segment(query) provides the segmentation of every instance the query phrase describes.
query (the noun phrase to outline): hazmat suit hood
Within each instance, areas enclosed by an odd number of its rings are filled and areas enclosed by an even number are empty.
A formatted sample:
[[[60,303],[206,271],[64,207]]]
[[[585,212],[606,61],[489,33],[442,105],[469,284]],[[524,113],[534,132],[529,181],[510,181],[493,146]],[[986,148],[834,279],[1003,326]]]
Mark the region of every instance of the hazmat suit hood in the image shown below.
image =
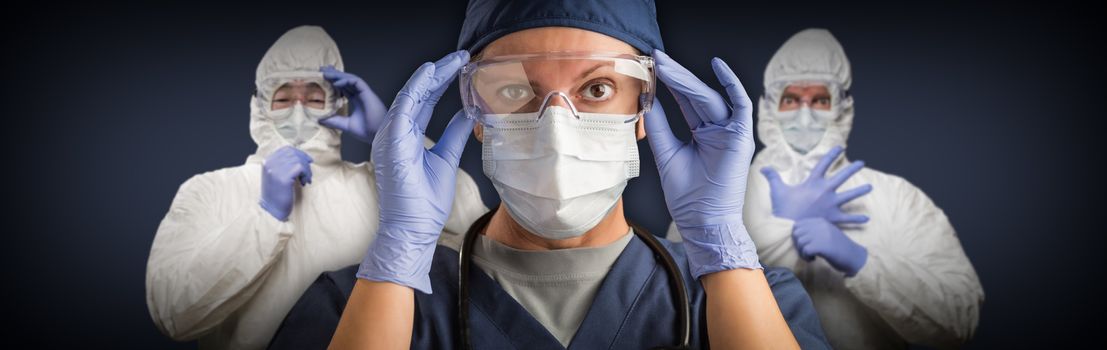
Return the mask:
[[[277,89],[284,83],[293,79],[273,77],[310,77],[316,79],[322,79],[321,67],[333,66],[340,71],[344,70],[343,62],[336,42],[319,26],[300,26],[290,30],[283,35],[269,48],[256,69],[255,94],[251,99],[250,108],[250,135],[258,146],[255,153],[249,157],[247,163],[261,163],[272,153],[281,147],[293,145],[278,133],[276,128],[266,113],[270,106],[270,100]],[[341,163],[341,132],[320,125],[316,134],[297,147],[313,158],[313,165],[323,167],[333,166]],[[342,101],[333,96],[334,92],[329,84],[322,84],[327,92],[329,104],[339,104],[331,107],[338,109]]]
[[[758,154],[755,163],[759,163],[755,169],[765,166],[771,166],[778,170],[788,183],[797,183],[805,179],[818,160],[835,146],[845,147],[854,114],[852,97],[848,93],[852,82],[850,65],[843,48],[830,32],[824,29],[807,29],[792,36],[774,55],[767,66],[764,77],[764,92],[759,101],[758,135],[766,148]],[[827,126],[824,135],[808,153],[802,154],[794,150],[785,139],[779,120],[778,108],[783,91],[789,84],[800,82],[825,82],[831,94],[836,116]],[[833,170],[847,163],[844,155],[831,166]]]

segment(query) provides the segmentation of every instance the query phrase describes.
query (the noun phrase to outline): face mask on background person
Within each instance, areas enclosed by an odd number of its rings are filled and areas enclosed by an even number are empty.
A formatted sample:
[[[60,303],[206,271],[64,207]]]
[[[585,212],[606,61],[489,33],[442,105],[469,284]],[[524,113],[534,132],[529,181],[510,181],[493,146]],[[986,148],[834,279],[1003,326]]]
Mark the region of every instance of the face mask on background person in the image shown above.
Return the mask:
[[[280,136],[294,146],[298,146],[304,142],[312,138],[319,130],[318,120],[330,115],[326,111],[304,107],[302,103],[296,102],[293,107],[285,108],[280,110],[270,111],[266,114],[271,118],[274,127]]]
[[[261,101],[265,107],[262,111],[264,116],[282,138],[294,147],[299,147],[317,135],[321,129],[320,120],[336,115],[338,109],[344,106],[345,101],[334,92],[331,84],[322,78],[322,72],[281,72],[260,80],[262,88],[257,92],[267,98]]]
[[[830,110],[825,110],[813,109],[807,105],[802,106],[804,107],[788,111],[778,112],[777,116],[785,141],[796,151],[802,154],[805,154],[815,147],[823,137],[829,124],[835,118],[835,112]]]

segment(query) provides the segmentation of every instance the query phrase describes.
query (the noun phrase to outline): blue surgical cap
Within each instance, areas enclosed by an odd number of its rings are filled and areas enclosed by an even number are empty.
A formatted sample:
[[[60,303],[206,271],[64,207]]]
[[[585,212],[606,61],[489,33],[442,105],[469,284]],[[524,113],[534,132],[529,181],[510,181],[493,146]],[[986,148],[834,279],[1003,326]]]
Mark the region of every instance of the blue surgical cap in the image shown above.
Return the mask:
[[[647,55],[654,49],[664,50],[656,16],[654,0],[533,0],[529,1],[493,0],[470,0],[458,42],[458,49],[465,49],[475,54],[491,42],[508,34],[526,29],[542,27],[572,27],[591,31],[611,36],[627,43]]]

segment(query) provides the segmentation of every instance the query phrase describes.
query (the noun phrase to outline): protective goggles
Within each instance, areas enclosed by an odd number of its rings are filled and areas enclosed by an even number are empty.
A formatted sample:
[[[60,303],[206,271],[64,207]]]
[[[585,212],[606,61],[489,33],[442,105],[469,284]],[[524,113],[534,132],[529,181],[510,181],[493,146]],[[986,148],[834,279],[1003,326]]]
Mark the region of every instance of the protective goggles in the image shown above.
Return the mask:
[[[289,71],[271,74],[256,81],[256,87],[255,96],[263,108],[263,110],[269,111],[272,104],[272,99],[277,91],[279,89],[286,84],[295,81],[301,81],[308,84],[316,84],[321,87],[325,94],[325,101],[324,106],[321,110],[313,108],[308,108],[312,113],[308,114],[333,115],[345,105],[345,99],[338,95],[330,82],[323,78],[322,72],[316,71]]]
[[[830,98],[829,105],[831,111],[837,111],[852,104],[852,100],[846,90],[841,88],[840,84],[832,81],[818,80],[792,80],[788,81],[779,81],[768,85],[764,98],[776,109],[797,110],[805,106],[809,107],[813,109],[826,103],[817,99],[808,100],[793,98],[785,98],[785,92],[788,87],[799,87],[822,86],[826,87]]]
[[[462,68],[459,79],[463,105],[467,116],[489,126],[494,120],[505,115],[529,115],[536,121],[550,105],[568,108],[578,119],[585,115],[618,118],[620,122],[634,122],[650,109],[655,92],[656,78],[652,57],[644,56],[582,52],[559,52],[553,53],[502,56],[470,62]]]

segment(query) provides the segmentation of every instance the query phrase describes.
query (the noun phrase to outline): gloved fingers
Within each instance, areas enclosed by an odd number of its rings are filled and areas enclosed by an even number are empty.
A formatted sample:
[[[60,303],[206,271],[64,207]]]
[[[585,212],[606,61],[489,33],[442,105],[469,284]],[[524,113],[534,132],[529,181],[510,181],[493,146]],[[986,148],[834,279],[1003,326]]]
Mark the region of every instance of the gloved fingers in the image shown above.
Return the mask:
[[[800,234],[798,235],[794,235],[793,238],[798,247],[804,247],[810,244],[814,239],[812,235],[804,234]]]
[[[298,178],[302,186],[312,183],[313,173],[309,164],[301,164],[301,170],[300,174]]]
[[[842,152],[841,146],[834,146],[828,153],[822,157],[812,170],[810,177],[811,179],[823,178],[830,166],[833,162]]]
[[[675,149],[683,144],[680,140],[676,138],[672,131],[662,106],[656,97],[651,108],[646,114],[644,122],[647,139],[655,156],[658,161],[658,166],[662,165],[661,159],[665,159]]]
[[[284,178],[289,179],[296,179],[303,185],[311,182],[312,174],[310,168],[310,163],[314,162],[311,157],[302,151],[291,147],[288,147],[285,161],[287,166],[288,172],[283,175]]]
[[[342,96],[347,98],[349,105],[349,113],[351,116],[361,111],[362,109],[363,101],[355,93],[351,92],[344,91],[340,89],[339,91],[343,91]]]
[[[319,124],[324,126],[330,128],[343,131],[349,131],[348,128],[350,117],[338,115],[335,115],[330,117],[319,120]]]
[[[361,93],[361,89],[358,85],[358,80],[342,79],[332,85],[340,97],[352,98],[357,96]]]
[[[831,177],[830,182],[835,189],[845,183],[849,178],[861,170],[864,166],[864,161],[855,161],[848,165],[847,167]]]
[[[301,158],[297,153],[302,152],[292,146],[284,146],[273,152],[267,159],[265,163],[271,166],[276,166],[280,164],[292,163],[299,162]]]
[[[276,152],[275,150],[274,154],[291,154],[295,152],[296,148],[292,146],[286,146],[288,145],[280,147]]]
[[[330,82],[334,85],[336,81],[344,78],[348,75],[343,72],[338,70],[333,66],[328,65],[320,68],[324,79]]]
[[[737,119],[743,130],[752,130],[752,103],[743,85],[731,68],[721,59],[717,57],[712,59],[712,66],[717,78],[724,88],[727,93],[734,111],[733,118]]]
[[[332,86],[344,91],[348,90],[353,84],[353,81],[349,78],[337,78],[339,79],[333,82],[332,81]]]
[[[285,159],[281,157],[271,156],[263,162],[263,175],[273,178],[284,178],[284,174],[283,171],[289,167],[289,164],[296,164],[298,161]]]
[[[358,86],[361,79],[354,75],[347,73],[336,71],[328,74],[328,71],[324,71],[324,77],[341,97],[350,97],[358,94],[360,87]]]
[[[309,163],[313,162],[313,158],[309,155],[301,150],[290,146],[286,146],[291,152],[294,155],[303,163]]]
[[[295,162],[289,164],[284,170],[281,174],[280,178],[285,179],[284,181],[293,180],[300,181],[301,185],[305,182],[302,178],[304,167],[301,163]]]
[[[761,167],[760,171],[769,183],[770,187],[770,191],[785,187],[784,184],[778,172],[773,168],[769,166],[766,166],[762,168]]]
[[[333,85],[352,86],[356,86],[359,81],[361,81],[361,78],[354,74],[347,72],[339,71],[333,68],[328,69],[326,67],[320,70],[322,71],[325,80],[329,81]]]
[[[792,238],[793,242],[793,246],[800,255],[803,256],[803,248],[807,245],[805,244],[801,244],[799,241],[799,237],[794,231]]]
[[[273,161],[282,157],[285,157],[290,154],[292,147],[290,146],[284,146],[271,153],[266,159],[265,164],[268,164]]]
[[[463,110],[459,110],[454,115],[444,131],[438,142],[434,145],[430,151],[448,162],[453,168],[457,167],[466,143],[473,128],[474,120],[467,118]]]
[[[464,50],[460,50],[447,55],[434,63],[435,67],[434,72],[423,94],[420,109],[415,119],[421,130],[425,130],[433,114],[434,108],[445,91],[456,76],[461,67],[468,63],[469,59],[469,53]]]
[[[339,71],[332,66],[327,66],[320,69],[325,80],[331,83],[332,86],[350,89],[355,92],[361,88],[362,79],[356,75],[348,72]]]
[[[409,116],[402,113],[396,113],[387,120],[373,140],[371,158],[375,164],[380,164],[398,159],[409,159],[420,155],[427,150],[423,145],[424,137],[422,132],[414,123]],[[382,156],[388,159],[377,159]]]
[[[657,75],[660,80],[667,85],[674,95],[680,95],[687,99],[688,106],[681,105],[682,110],[689,108],[696,111],[697,117],[704,123],[724,124],[730,116],[730,109],[720,95],[684,67],[660,50],[654,50],[654,58],[657,65]]]
[[[686,97],[671,88],[667,88],[676,101],[681,112],[681,114],[688,125],[689,130],[695,130],[705,123],[700,118],[698,114]]]
[[[391,106],[388,111],[387,118],[392,119],[401,116],[405,116],[410,119],[414,118],[427,85],[431,77],[434,73],[435,65],[430,62],[426,62],[417,69],[397,94]]]
[[[305,153],[297,149],[297,155],[300,161],[301,170],[300,177],[301,185],[310,184],[312,181],[313,173],[309,164],[313,163],[313,159]]]
[[[673,89],[672,87],[667,87],[667,88],[676,101],[683,117],[687,124],[690,130],[695,130],[701,126],[704,122],[700,119],[699,114],[692,105],[688,98],[678,91]],[[661,76],[660,69],[657,69],[657,74],[659,78]],[[659,55],[660,51],[654,53],[655,58]]]
[[[803,219],[793,222],[793,236],[796,237],[811,236],[813,231],[813,225],[814,219],[809,218],[807,219]]]
[[[845,203],[862,196],[871,192],[872,188],[872,184],[867,184],[842,192],[836,194],[835,203],[840,206]]]
[[[860,224],[867,223],[870,219],[868,216],[859,214],[840,214],[835,214],[829,219],[832,223],[839,224]]]
[[[815,250],[812,245],[808,244],[809,245],[797,246],[797,250],[802,258],[806,261],[810,262],[814,260],[815,256]]]
[[[351,104],[363,111],[369,130],[375,132],[381,125],[387,112],[387,108],[375,92],[367,86],[356,98],[352,99]]]

